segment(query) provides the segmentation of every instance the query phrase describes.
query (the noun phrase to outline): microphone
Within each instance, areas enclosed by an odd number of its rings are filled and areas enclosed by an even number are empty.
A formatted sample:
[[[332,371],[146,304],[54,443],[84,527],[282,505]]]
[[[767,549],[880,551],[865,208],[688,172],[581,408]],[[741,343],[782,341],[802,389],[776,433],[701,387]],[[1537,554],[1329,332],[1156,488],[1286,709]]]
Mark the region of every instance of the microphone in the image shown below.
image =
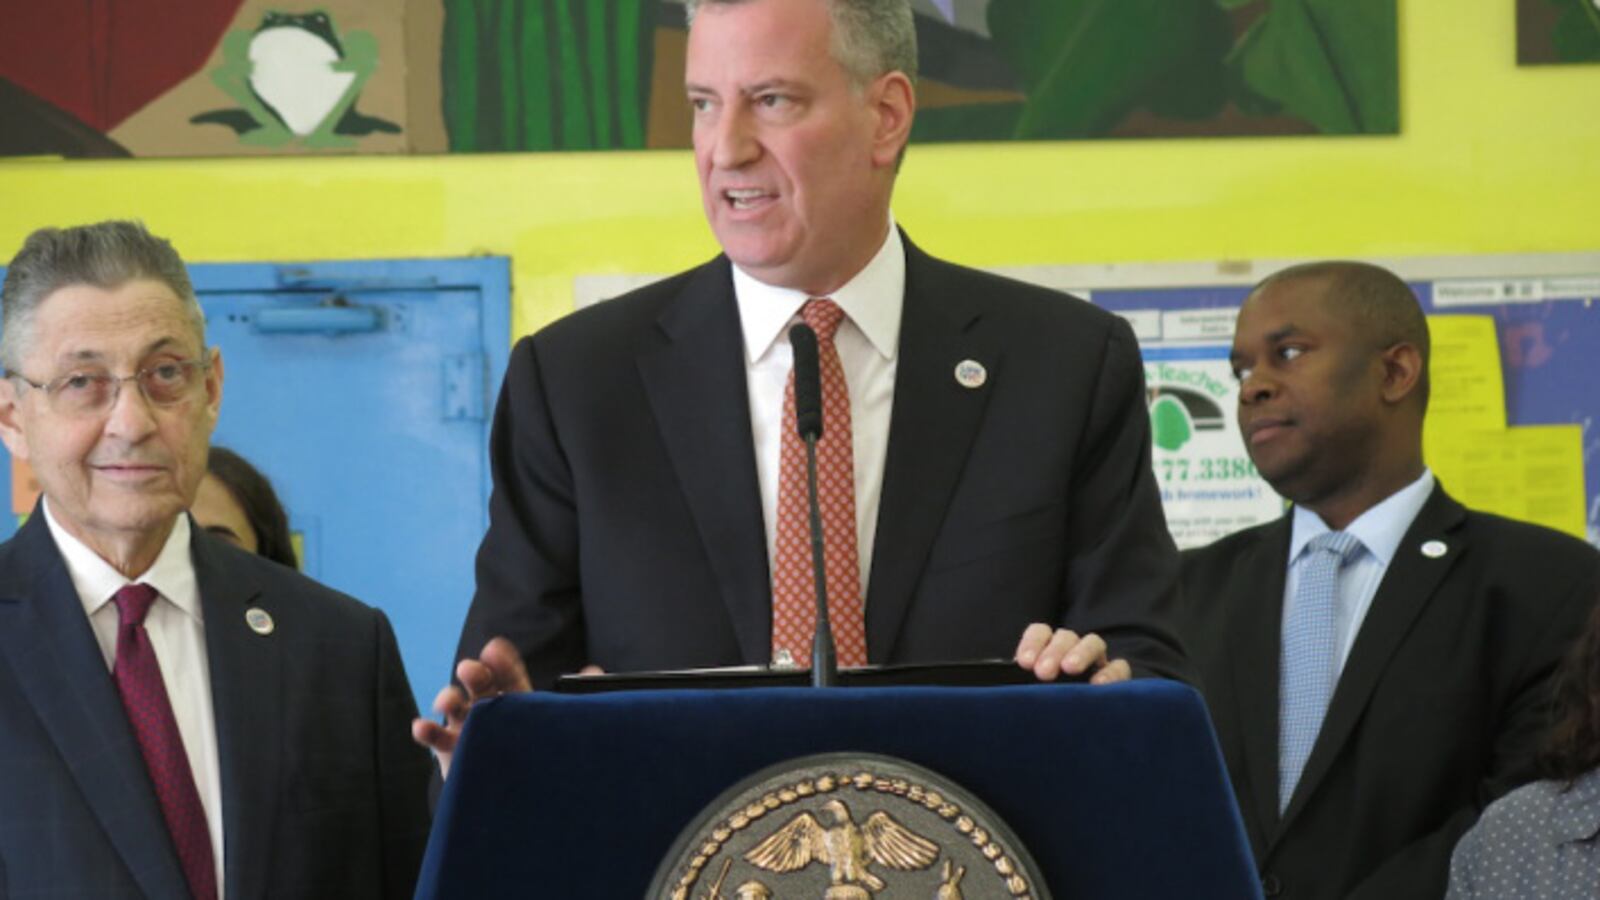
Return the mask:
[[[795,407],[797,432],[806,445],[809,521],[817,608],[812,657],[811,678],[813,687],[831,687],[837,685],[837,666],[834,641],[829,621],[826,588],[823,532],[817,495],[816,442],[822,434],[822,403],[817,336],[810,326],[800,323],[790,328],[789,337],[793,351]]]
[[[814,330],[801,322],[790,329],[789,334],[792,348],[795,383],[795,402],[797,430],[801,438],[821,439],[823,425],[818,340]]]

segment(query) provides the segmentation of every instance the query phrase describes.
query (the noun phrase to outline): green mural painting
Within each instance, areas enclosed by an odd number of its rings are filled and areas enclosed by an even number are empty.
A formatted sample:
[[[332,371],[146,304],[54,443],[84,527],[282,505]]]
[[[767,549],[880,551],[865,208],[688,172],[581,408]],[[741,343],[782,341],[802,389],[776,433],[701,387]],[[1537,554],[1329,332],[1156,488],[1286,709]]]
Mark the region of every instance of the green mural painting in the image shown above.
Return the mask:
[[[1205,118],[1219,112],[1226,98],[1226,74],[1222,61],[1228,45],[1229,18],[1213,0],[993,0],[986,10],[990,53],[1016,74],[1017,101],[955,104],[924,108],[916,136],[929,140],[1056,139],[1102,137],[1137,109],[1177,118]]]
[[[682,82],[688,38],[684,0],[304,0],[116,0],[127,7],[108,32],[71,3],[59,15],[31,17],[0,33],[0,154],[152,155],[582,151],[688,147],[692,129]],[[1394,134],[1399,130],[1397,0],[912,0],[919,47],[918,109],[912,139],[919,142],[1160,138],[1242,135]],[[1519,0],[1522,8],[1539,10],[1545,43],[1573,56],[1600,45],[1598,0]],[[87,41],[93,51],[68,60],[46,48]]]
[[[370,33],[354,30],[338,34],[328,13],[319,10],[299,14],[268,11],[254,31],[234,30],[222,37],[222,64],[211,73],[215,84],[239,106],[197,114],[190,121],[197,124],[217,124],[233,129],[244,143],[277,148],[298,141],[311,148],[355,147],[356,138],[378,131],[396,133],[401,129],[393,122],[359,113],[354,105],[378,63],[378,45]]]
[[[559,0],[446,0],[441,75],[446,125],[452,151],[504,151],[638,149],[646,144],[646,111],[655,27],[659,14],[657,0]]]
[[[1517,33],[1518,63],[1527,65],[1600,62],[1600,0],[1517,0]]]
[[[1253,112],[1270,113],[1284,112],[1311,123],[1321,134],[1395,133],[1399,131],[1398,75],[1398,43],[1395,0],[1273,0],[1269,9],[1244,32],[1229,55],[1228,65],[1237,85],[1239,106]],[[1227,0],[1231,5],[1242,6],[1241,0]]]
[[[1396,0],[917,0],[921,105],[912,138],[919,141],[1035,140],[1233,134],[1385,134],[1399,131]],[[448,0],[444,41],[444,104],[452,151],[687,147],[689,138],[682,100],[683,12],[679,3],[644,0]]]
[[[1381,134],[1399,131],[1397,16],[1393,0],[991,0],[986,9],[990,53],[1016,71],[1020,96],[1014,102],[924,108],[916,136],[933,140],[1047,139],[1279,133]]]

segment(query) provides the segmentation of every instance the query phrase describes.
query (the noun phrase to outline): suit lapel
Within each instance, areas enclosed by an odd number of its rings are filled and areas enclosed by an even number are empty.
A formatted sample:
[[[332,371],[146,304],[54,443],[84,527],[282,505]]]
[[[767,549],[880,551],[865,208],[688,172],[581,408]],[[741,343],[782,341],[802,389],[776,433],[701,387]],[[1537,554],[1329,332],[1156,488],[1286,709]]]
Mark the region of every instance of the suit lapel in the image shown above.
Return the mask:
[[[1241,724],[1245,768],[1253,801],[1243,812],[1252,818],[1261,848],[1272,834],[1278,818],[1279,698],[1282,611],[1292,516],[1287,514],[1261,531],[1254,542],[1238,558],[1227,582],[1238,591],[1237,601],[1229,605],[1228,634],[1237,636],[1236,649],[1229,654],[1233,690],[1229,693],[1235,700],[1234,720]]]
[[[871,663],[889,662],[917,585],[943,522],[994,384],[1005,375],[999,342],[981,332],[982,299],[962,294],[941,276],[940,265],[905,239],[906,275],[899,353],[884,477],[866,605],[867,643]],[[968,359],[980,362],[987,369],[987,387],[969,390],[956,382],[956,364]]]
[[[78,785],[93,814],[143,892],[151,898],[187,896],[188,891],[137,744],[89,623],[39,506],[14,538],[11,557],[18,564],[3,577],[18,589],[0,600],[0,651]]]
[[[1328,772],[1356,726],[1388,664],[1423,608],[1431,601],[1440,582],[1469,548],[1451,536],[1464,520],[1466,511],[1437,485],[1398,546],[1358,633],[1331,699],[1323,724],[1284,818],[1287,827]],[[1442,541],[1447,549],[1445,554],[1436,558],[1421,553],[1422,545],[1430,541]]]
[[[267,870],[281,785],[278,770],[283,734],[282,646],[294,624],[259,588],[246,571],[229,561],[215,539],[195,525],[191,545],[204,619],[217,736],[223,805],[227,896],[233,900],[256,894],[268,881]],[[275,630],[266,636],[255,633],[246,622],[245,611],[253,607],[263,610],[273,618]]]
[[[771,590],[743,354],[743,340],[728,261],[721,257],[696,271],[658,321],[665,343],[640,353],[638,365],[655,418],[736,631],[745,663],[764,664],[770,660]]]

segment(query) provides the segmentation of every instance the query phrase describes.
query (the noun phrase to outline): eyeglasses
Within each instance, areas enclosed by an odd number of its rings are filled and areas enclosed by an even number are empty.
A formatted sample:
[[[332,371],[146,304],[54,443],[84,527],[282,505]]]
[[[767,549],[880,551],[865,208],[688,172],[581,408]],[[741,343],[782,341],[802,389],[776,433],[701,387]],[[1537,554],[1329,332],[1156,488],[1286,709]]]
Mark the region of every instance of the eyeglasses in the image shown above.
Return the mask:
[[[129,376],[115,376],[105,372],[89,371],[70,372],[43,383],[35,382],[14,371],[7,370],[4,376],[16,379],[44,393],[51,408],[57,414],[72,416],[88,416],[102,413],[115,406],[124,382],[135,381],[146,401],[157,407],[168,407],[188,399],[202,379],[200,374],[209,369],[209,360],[191,359],[164,362],[144,368]]]

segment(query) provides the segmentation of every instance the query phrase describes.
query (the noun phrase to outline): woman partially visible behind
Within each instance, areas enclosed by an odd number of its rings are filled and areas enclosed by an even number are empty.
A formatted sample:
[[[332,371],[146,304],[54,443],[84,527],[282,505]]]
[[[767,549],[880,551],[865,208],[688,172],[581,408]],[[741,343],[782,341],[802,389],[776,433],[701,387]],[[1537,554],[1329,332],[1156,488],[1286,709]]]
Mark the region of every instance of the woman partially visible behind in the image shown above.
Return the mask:
[[[203,478],[190,512],[197,524],[218,536],[246,550],[293,568],[298,567],[286,514],[269,480],[240,455],[226,448],[214,446],[210,449],[207,475]]]
[[[1453,854],[1447,900],[1559,900],[1600,897],[1600,757],[1600,610],[1598,606],[1556,678],[1556,726],[1549,736],[1540,761],[1546,779],[1522,787],[1491,803],[1475,826],[1461,839]]]

